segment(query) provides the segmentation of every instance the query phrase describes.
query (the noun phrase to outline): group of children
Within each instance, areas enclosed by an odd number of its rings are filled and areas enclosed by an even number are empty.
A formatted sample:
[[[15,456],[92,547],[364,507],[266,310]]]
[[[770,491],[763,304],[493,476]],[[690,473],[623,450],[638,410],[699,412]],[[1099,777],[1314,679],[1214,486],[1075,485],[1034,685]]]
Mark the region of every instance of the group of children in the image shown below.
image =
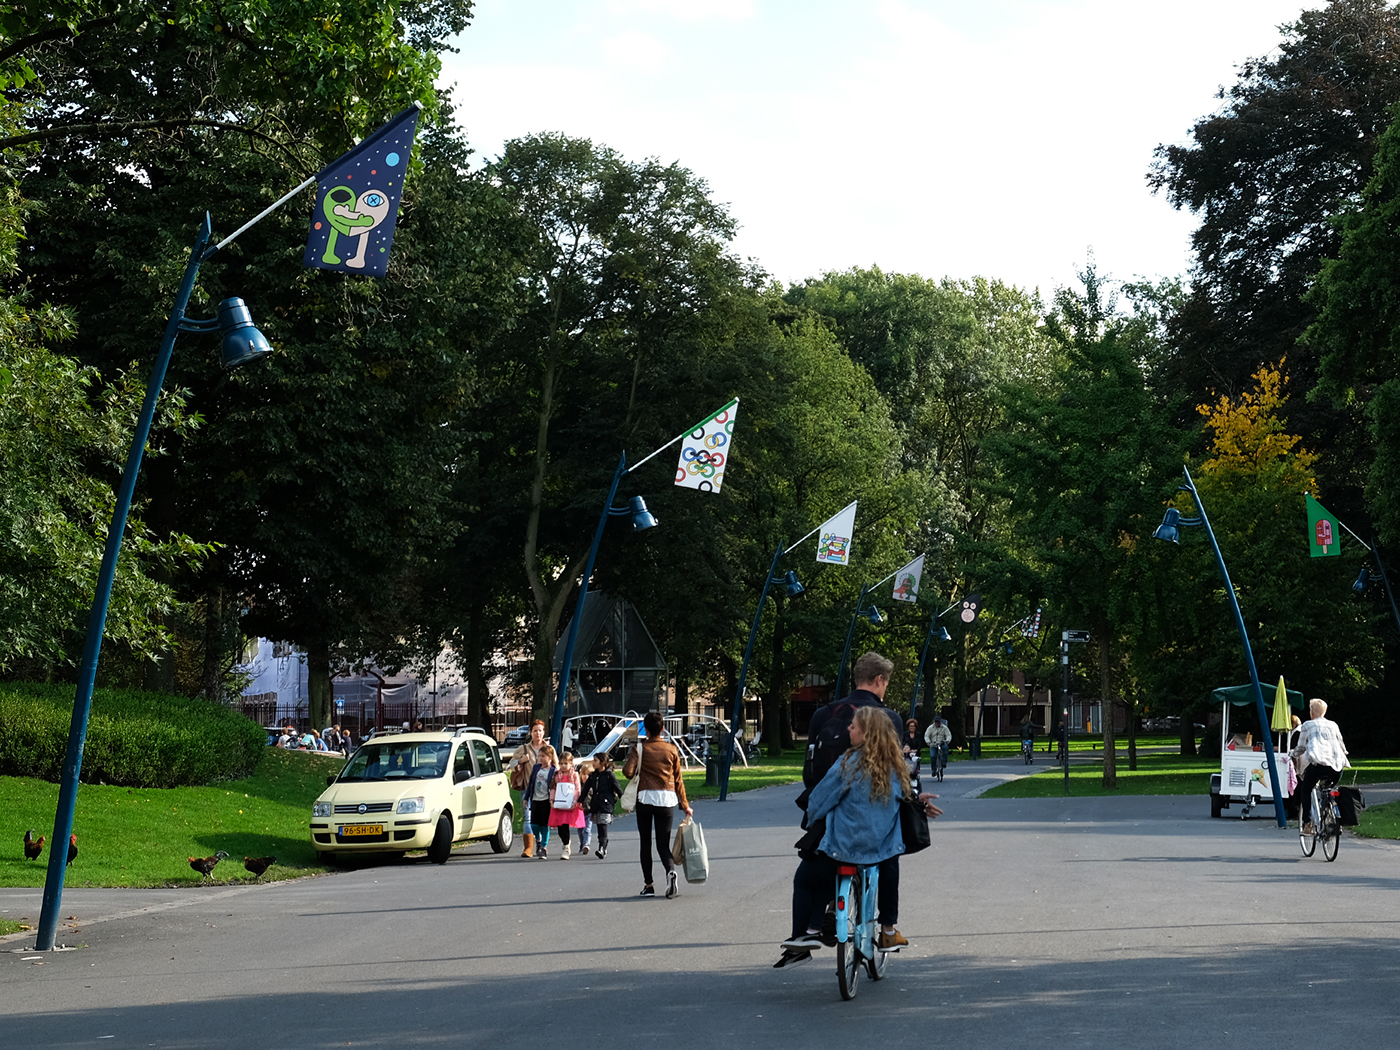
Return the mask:
[[[546,859],[551,832],[557,828],[562,847],[559,859],[568,860],[571,855],[571,829],[579,829],[579,855],[589,854],[595,826],[597,843],[594,855],[603,860],[608,850],[608,830],[621,792],[613,770],[613,761],[607,755],[575,765],[574,756],[568,750],[559,755],[551,745],[544,744],[522,790],[522,797],[528,804],[526,834],[534,837],[534,858]]]

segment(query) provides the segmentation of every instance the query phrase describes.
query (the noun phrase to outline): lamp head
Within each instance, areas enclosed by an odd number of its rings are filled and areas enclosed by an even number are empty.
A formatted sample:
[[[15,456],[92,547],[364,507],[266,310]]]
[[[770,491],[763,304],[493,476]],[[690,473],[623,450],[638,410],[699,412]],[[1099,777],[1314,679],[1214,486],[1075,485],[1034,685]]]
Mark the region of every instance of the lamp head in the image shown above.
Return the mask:
[[[953,639],[945,627],[939,627],[938,639],[943,642],[951,642]]]
[[[1370,575],[1368,569],[1363,565],[1356,580],[1353,585],[1353,591],[1359,593],[1363,592],[1370,582]]]
[[[643,496],[633,496],[629,502],[634,531],[640,531],[654,527],[658,524],[657,519],[648,511]]]
[[[1161,523],[1154,533],[1154,538],[1174,543],[1179,543],[1179,524],[1181,516],[1179,511],[1174,508],[1168,508]]]
[[[862,613],[872,625],[878,625],[884,622],[884,618],[879,609],[872,606]]]
[[[223,369],[229,370],[271,354],[273,350],[265,337],[253,324],[249,310],[241,298],[232,297],[222,301],[218,308],[218,324],[223,336],[221,351]]]
[[[794,571],[790,570],[783,577],[786,594],[789,598],[796,597],[805,592],[805,588],[797,578]]]

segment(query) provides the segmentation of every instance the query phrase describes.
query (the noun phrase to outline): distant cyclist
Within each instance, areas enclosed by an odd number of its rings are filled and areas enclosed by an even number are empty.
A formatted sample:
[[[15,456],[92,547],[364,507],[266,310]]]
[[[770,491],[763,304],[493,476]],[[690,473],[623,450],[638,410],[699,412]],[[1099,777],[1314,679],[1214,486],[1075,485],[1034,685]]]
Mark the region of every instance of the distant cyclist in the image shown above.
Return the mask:
[[[952,737],[951,731],[942,717],[936,717],[932,725],[926,730],[924,739],[930,750],[930,768],[936,773],[947,765],[948,753]]]
[[[1034,738],[1037,727],[1029,715],[1022,721],[1020,732],[1022,753],[1033,754],[1034,748]]]

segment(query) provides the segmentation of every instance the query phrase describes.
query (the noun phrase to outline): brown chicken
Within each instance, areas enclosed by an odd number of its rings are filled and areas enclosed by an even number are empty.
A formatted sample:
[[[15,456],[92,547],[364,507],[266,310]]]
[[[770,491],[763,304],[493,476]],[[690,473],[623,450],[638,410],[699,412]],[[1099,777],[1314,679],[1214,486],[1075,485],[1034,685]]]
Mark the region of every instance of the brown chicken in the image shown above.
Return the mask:
[[[219,861],[230,856],[225,851],[219,850],[215,855],[205,858],[188,857],[190,867],[204,876],[207,880],[212,881],[212,871]]]
[[[266,870],[276,862],[276,858],[272,856],[258,858],[254,857],[244,857],[244,866],[247,871],[253,874],[259,880]]]
[[[42,834],[36,841],[33,836],[33,828],[26,830],[23,841],[25,859],[32,860],[37,859],[41,854],[45,838]]]
[[[71,866],[78,854],[78,849],[76,835],[74,832],[70,837],[67,855],[67,866]]]

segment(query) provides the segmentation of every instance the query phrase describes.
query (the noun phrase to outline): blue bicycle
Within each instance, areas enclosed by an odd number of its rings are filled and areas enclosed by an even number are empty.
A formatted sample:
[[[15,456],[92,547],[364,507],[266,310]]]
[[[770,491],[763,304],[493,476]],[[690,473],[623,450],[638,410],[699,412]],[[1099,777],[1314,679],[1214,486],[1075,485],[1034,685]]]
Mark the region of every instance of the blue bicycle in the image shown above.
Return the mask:
[[[838,982],[842,999],[848,1001],[856,997],[860,970],[864,968],[873,982],[883,978],[889,954],[877,948],[878,865],[857,865],[837,863],[835,909]]]

